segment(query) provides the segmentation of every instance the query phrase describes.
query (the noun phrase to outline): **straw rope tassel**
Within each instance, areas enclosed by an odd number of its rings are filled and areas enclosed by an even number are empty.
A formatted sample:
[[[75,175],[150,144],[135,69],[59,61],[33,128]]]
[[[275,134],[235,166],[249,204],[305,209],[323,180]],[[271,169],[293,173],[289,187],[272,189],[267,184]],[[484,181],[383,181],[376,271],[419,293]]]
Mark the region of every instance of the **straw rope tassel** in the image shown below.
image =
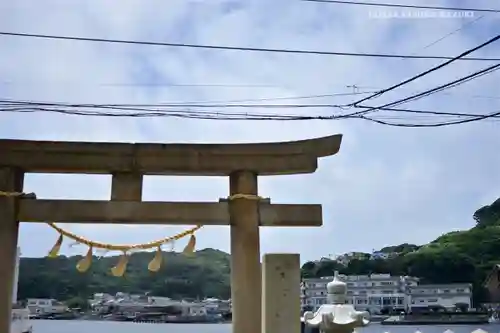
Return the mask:
[[[187,245],[186,246],[183,251],[183,254],[187,256],[193,256],[196,244],[196,238],[194,234],[192,234]]]
[[[10,192],[0,191],[0,196],[5,197],[14,197],[23,198],[36,199],[36,197],[35,193],[14,192]]]
[[[152,259],[148,265],[148,270],[152,272],[157,272],[161,267],[161,266],[163,259],[162,250],[161,252],[161,247],[158,247],[155,254],[154,258]]]
[[[92,262],[93,254],[93,248],[89,246],[89,251],[88,249],[87,253],[84,258],[79,261],[76,266],[76,268],[79,272],[83,273],[87,271],[90,267]]]
[[[63,236],[64,235],[60,234],[56,242],[52,248],[49,252],[48,257],[51,258],[55,258],[58,256],[63,240]]]
[[[120,277],[123,276],[126,270],[128,261],[128,256],[126,252],[124,252],[122,256],[120,258],[116,266],[111,269],[112,275],[116,277]]]
[[[57,231],[60,235],[56,243],[48,255],[52,257],[56,256],[59,252],[64,238],[72,239],[77,244],[85,245],[89,247],[88,251],[85,257],[80,260],[76,266],[77,270],[82,273],[87,271],[90,267],[92,263],[94,249],[103,249],[109,251],[119,251],[123,253],[116,264],[111,270],[112,275],[116,277],[122,277],[126,271],[130,252],[140,250],[157,249],[154,257],[148,265],[148,270],[155,272],[159,271],[163,262],[163,254],[161,250],[161,246],[169,243],[173,244],[174,241],[190,236],[188,243],[184,249],[183,254],[191,257],[195,253],[196,239],[194,233],[202,227],[202,225],[198,225],[192,228],[179,233],[175,235],[162,238],[147,243],[131,244],[112,244],[93,241],[73,233],[58,226],[52,222],[45,222],[52,228]]]

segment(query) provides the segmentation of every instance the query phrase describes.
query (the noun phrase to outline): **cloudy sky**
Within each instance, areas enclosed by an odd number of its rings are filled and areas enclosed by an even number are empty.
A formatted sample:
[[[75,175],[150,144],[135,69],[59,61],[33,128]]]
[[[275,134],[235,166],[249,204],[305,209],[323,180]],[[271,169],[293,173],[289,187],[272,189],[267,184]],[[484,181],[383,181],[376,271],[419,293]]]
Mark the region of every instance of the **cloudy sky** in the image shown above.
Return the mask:
[[[23,114],[0,113],[0,137],[21,139],[172,143],[177,142],[252,142],[298,140],[342,133],[344,137],[340,153],[321,159],[317,173],[307,175],[260,178],[260,194],[278,203],[318,203],[324,206],[324,226],[320,228],[267,228],[261,230],[261,252],[297,252],[306,260],[356,250],[366,251],[404,242],[422,244],[448,231],[470,228],[473,224],[472,215],[478,207],[490,203],[500,196],[500,122],[492,120],[450,127],[410,129],[389,127],[358,120],[280,122],[183,120],[167,118],[123,119],[45,114],[41,113]],[[249,100],[354,92],[353,84],[362,92],[384,88],[417,74],[443,61],[244,52],[49,40],[0,36],[0,98],[81,103],[150,103]],[[253,1],[219,0],[132,0],[112,1],[17,0],[0,2],[0,31],[183,43],[356,52],[455,56],[497,35],[500,14],[471,13],[465,18],[400,18],[404,12],[370,7],[303,2],[296,0]],[[485,113],[500,110],[499,72],[401,107],[452,112]],[[25,191],[35,191],[40,198],[109,199],[111,180],[109,176],[31,174],[26,176]],[[228,180],[224,178],[146,177],[144,200],[168,200],[215,201],[228,195]],[[146,242],[189,227],[162,227],[63,225],[69,229],[94,240],[118,243]],[[460,61],[372,101],[370,105],[379,105],[452,80],[489,66],[492,62]],[[57,234],[44,224],[22,224],[20,242],[24,256],[44,256],[56,240]],[[199,246],[229,250],[229,229],[225,227],[206,227],[199,232]],[[343,96],[323,98],[272,100],[265,103],[291,103],[346,104],[361,96]],[[483,7],[492,7],[492,1],[434,1],[412,0],[413,4]],[[282,109],[273,113],[332,114],[340,110]],[[499,57],[500,42],[472,54],[478,57]],[[473,20],[478,20],[433,45],[427,46]],[[84,253],[86,249],[65,247],[63,253]],[[419,122],[419,116],[404,113],[407,122]],[[393,18],[373,17],[382,14]]]

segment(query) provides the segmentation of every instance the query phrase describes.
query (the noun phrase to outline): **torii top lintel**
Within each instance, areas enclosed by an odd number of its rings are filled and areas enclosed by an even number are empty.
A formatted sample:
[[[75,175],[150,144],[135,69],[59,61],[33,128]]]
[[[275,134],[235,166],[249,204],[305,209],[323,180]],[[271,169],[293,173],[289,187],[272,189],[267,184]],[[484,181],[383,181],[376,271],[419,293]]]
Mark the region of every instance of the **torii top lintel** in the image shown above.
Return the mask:
[[[225,176],[239,170],[253,171],[259,175],[275,175],[311,173],[317,169],[317,158],[336,154],[340,148],[342,135],[338,135],[298,141],[263,143],[214,144],[170,144],[124,143],[76,142],[35,141],[15,140],[0,140],[0,166],[15,167],[28,172],[57,173],[94,173],[107,174],[119,172],[131,172],[149,175],[176,175]]]

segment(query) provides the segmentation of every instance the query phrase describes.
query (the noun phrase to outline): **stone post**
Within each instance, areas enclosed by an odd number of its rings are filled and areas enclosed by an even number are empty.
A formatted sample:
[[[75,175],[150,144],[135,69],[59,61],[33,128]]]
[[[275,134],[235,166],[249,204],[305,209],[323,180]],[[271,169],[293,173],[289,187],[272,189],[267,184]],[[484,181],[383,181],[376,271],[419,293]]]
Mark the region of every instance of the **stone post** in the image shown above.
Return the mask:
[[[262,271],[262,293],[263,297],[262,328],[262,333],[300,333],[301,329],[300,316],[300,258],[299,254],[265,254],[263,258]]]

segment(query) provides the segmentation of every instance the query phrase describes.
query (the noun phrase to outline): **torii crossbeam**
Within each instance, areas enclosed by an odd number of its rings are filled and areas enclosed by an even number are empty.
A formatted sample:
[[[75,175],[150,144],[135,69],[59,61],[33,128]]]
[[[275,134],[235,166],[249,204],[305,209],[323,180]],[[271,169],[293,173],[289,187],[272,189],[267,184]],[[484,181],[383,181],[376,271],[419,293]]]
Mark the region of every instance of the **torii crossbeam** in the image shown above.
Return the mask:
[[[317,169],[317,158],[336,154],[339,150],[342,136],[334,135],[316,139],[278,143],[238,144],[141,144],[0,140],[0,191],[22,192],[24,173],[58,173],[113,174],[111,201],[26,199],[0,197],[0,261],[5,264],[5,269],[0,271],[0,332],[8,332],[10,328],[13,277],[19,222],[112,223],[231,225],[231,282],[233,317],[233,333],[259,333],[261,329],[261,282],[259,226],[322,226],[321,205],[272,204],[269,200],[249,200],[237,195],[258,196],[257,175],[283,175],[303,173],[312,173]],[[142,202],[142,187],[144,175],[230,176],[230,194],[235,199],[228,201],[224,199],[213,202]]]

